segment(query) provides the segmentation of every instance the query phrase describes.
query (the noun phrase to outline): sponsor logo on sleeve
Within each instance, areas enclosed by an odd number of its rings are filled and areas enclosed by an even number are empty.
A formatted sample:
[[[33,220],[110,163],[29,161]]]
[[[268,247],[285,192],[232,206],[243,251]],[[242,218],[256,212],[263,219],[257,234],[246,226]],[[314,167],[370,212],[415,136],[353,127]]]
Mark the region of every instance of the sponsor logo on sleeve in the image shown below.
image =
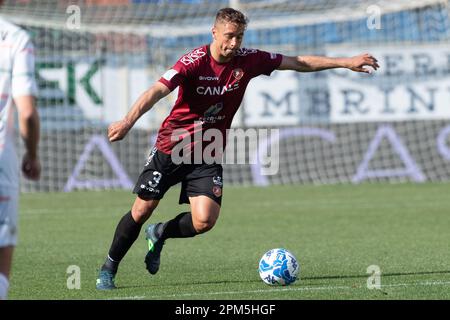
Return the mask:
[[[199,48],[192,51],[180,58],[180,62],[187,66],[188,65],[195,62],[197,60],[206,55],[206,51],[205,53],[202,49],[203,48]]]
[[[173,69],[169,69],[171,70],[166,71],[162,77],[166,80],[169,81],[179,72]]]

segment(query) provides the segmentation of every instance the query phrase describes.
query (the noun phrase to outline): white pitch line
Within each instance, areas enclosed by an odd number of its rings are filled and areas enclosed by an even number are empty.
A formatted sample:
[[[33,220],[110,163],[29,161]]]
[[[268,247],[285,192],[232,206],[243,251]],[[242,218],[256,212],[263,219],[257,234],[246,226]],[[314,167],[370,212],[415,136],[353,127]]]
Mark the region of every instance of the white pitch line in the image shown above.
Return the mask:
[[[109,298],[106,300],[142,300],[147,297],[145,296],[133,296],[129,297],[117,297]]]
[[[175,294],[169,295],[149,296],[119,297],[113,299],[152,299],[167,298],[188,297],[208,295],[219,295],[226,294],[231,295],[238,294],[261,293],[287,291],[303,291],[326,290],[344,290],[363,289],[367,288],[364,286],[322,286],[318,287],[292,287],[273,289],[261,289],[257,290],[237,291],[207,292],[209,293],[193,293]],[[428,281],[424,282],[420,282],[402,283],[382,285],[380,289],[387,288],[399,287],[422,286],[450,285],[450,281]]]

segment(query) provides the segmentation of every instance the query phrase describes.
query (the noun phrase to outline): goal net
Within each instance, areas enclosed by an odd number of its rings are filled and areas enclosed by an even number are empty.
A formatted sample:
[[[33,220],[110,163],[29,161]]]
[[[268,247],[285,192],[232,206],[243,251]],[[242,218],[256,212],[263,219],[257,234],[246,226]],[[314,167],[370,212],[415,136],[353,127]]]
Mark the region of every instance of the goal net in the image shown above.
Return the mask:
[[[312,0],[211,1],[203,0],[110,0],[60,1],[6,0],[0,10],[0,15],[28,30],[36,48],[36,75],[39,87],[38,107],[41,118],[41,134],[40,153],[43,169],[41,180],[35,184],[22,180],[22,191],[66,191],[85,189],[131,188],[144,165],[160,124],[167,115],[176,98],[174,92],[141,118],[123,141],[111,144],[106,139],[107,125],[123,117],[140,94],[149,87],[183,54],[191,49],[210,42],[212,23],[217,9],[231,5],[245,12],[251,20],[244,38],[244,46],[290,55],[348,56],[369,52],[379,59],[381,69],[370,75],[340,69],[311,73],[276,71],[269,77],[262,76],[252,80],[233,123],[235,141],[228,145],[225,157],[224,178],[227,184],[247,185],[356,183],[381,181],[394,182],[450,181],[450,36],[449,7],[447,0],[400,1]]]

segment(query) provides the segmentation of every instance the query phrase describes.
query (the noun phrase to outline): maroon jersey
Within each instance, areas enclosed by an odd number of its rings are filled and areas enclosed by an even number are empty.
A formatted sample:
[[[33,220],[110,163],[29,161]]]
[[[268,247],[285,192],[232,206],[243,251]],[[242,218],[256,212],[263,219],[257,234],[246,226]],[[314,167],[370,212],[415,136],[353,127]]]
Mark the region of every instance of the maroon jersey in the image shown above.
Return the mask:
[[[281,64],[282,56],[254,49],[240,48],[230,62],[220,64],[213,59],[209,50],[209,45],[205,45],[191,51],[180,58],[173,67],[158,80],[172,90],[179,86],[178,97],[170,114],[163,122],[159,131],[156,146],[162,152],[170,154],[172,149],[180,141],[173,141],[172,136],[177,129],[184,129],[191,137],[191,141],[194,141],[194,132],[200,130],[204,131],[210,128],[221,130],[225,148],[226,130],[230,128],[233,118],[241,103],[246,87],[251,79],[262,74],[269,75]]]

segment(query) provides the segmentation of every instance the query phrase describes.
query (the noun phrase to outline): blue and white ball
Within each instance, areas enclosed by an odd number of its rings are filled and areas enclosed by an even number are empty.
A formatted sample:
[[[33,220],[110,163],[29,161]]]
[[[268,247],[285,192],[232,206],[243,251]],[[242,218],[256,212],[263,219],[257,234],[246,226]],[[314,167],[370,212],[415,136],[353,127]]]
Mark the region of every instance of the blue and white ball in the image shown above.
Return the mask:
[[[300,267],[295,256],[289,251],[283,248],[277,248],[267,251],[262,257],[259,263],[259,275],[264,282],[269,285],[280,285],[284,286],[292,284],[297,280],[300,269]]]

